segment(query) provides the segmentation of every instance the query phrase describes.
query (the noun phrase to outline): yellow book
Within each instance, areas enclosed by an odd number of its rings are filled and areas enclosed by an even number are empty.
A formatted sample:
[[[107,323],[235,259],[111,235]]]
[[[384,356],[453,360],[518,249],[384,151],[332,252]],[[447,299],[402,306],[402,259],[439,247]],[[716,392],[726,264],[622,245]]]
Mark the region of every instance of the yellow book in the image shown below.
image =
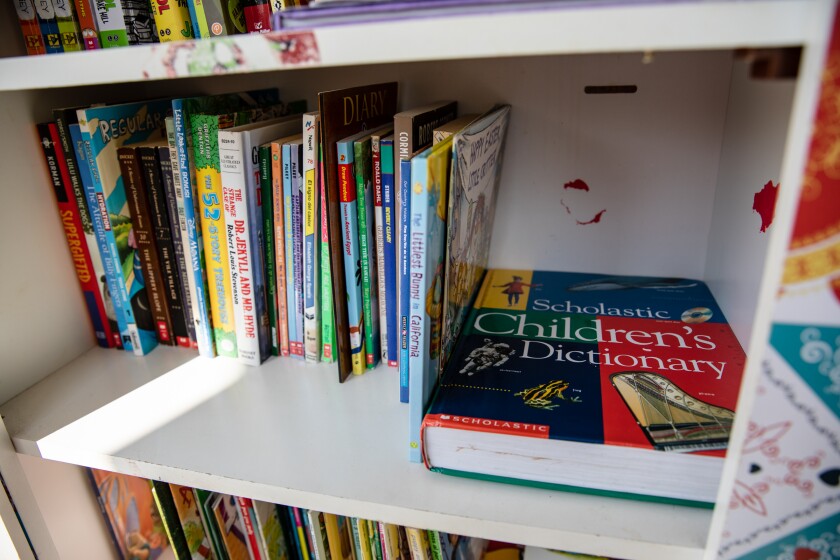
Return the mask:
[[[372,560],[371,552],[369,543],[370,533],[367,521],[363,519],[358,519],[359,547],[362,558],[356,560]]]
[[[408,540],[411,556],[411,560],[432,560],[431,550],[427,534],[425,530],[407,527],[405,528]]]
[[[151,0],[151,5],[160,43],[188,40],[193,38],[192,23],[187,0]]]
[[[324,513],[324,520],[331,560],[356,560],[355,557],[349,529],[349,521],[345,517],[332,514]]]

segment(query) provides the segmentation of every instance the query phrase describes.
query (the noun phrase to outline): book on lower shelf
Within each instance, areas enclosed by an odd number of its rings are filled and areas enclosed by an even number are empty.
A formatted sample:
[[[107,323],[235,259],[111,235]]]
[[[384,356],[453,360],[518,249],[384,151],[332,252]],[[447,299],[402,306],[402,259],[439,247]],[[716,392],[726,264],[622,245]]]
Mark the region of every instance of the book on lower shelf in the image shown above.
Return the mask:
[[[706,285],[698,280],[519,270],[489,270],[426,415],[421,439],[426,466],[435,471],[481,479],[693,505],[714,503],[734,415],[746,355]]]

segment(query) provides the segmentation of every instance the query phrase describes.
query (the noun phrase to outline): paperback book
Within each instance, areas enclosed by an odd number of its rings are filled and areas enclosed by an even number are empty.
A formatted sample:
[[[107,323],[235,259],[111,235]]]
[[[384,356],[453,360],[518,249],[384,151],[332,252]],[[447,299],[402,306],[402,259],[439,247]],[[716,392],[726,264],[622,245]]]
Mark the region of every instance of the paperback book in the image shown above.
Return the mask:
[[[424,421],[422,437],[425,463],[430,469],[445,473],[553,488],[697,505],[714,503],[733,420],[746,356],[706,285],[699,280],[519,270],[489,270]]]

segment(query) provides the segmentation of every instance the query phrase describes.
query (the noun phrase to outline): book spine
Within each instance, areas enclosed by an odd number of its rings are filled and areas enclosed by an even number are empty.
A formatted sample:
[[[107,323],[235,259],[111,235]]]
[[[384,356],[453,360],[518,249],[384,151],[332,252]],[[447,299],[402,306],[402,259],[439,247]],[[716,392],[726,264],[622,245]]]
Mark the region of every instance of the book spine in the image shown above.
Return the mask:
[[[380,339],[381,357],[384,362],[388,363],[388,332],[384,262],[384,211],[382,191],[382,175],[381,142],[379,136],[373,136],[371,143],[371,155],[373,198],[375,235],[376,268],[377,272],[376,276],[378,296]]]
[[[254,526],[253,504],[249,498],[237,497],[237,504],[239,508],[239,514],[245,530],[246,538],[246,542],[251,560],[262,560],[264,556],[261,549],[260,544],[255,531]]]
[[[47,54],[59,53],[64,51],[61,42],[58,26],[56,19],[54,7],[51,0],[34,0],[34,6]]]
[[[199,510],[199,505],[194,492],[191,487],[174,484],[169,484],[169,489],[177,515],[177,519],[183,532],[189,553],[188,560],[205,560],[213,556],[211,544],[207,529]]]
[[[291,355],[302,355],[302,350],[298,337],[295,316],[294,269],[294,232],[292,218],[292,192],[293,188],[291,168],[292,146],[286,143],[282,148],[283,195],[284,207],[285,277],[287,317],[287,325]]]
[[[428,539],[425,530],[406,527],[405,530],[407,535],[410,552],[412,560],[432,560],[428,544]]]
[[[178,560],[191,560],[192,558],[171,492],[168,484],[157,480],[150,480],[152,494],[167,536],[177,559]]]
[[[97,28],[99,32],[99,41],[103,48],[109,48],[129,45],[129,40],[126,28],[122,5],[119,1],[112,1],[110,2],[100,1],[95,2],[96,10],[95,15]]]
[[[269,0],[243,0],[242,4],[244,13],[246,29],[246,33],[267,33],[271,31],[271,9]]]
[[[398,255],[397,263],[398,267],[399,318],[400,340],[400,356],[399,361],[400,383],[400,401],[405,403],[409,402],[410,393],[409,384],[409,353],[408,348],[409,328],[408,324],[409,314],[409,258],[409,226],[411,167],[411,160],[400,160],[400,185],[399,190],[402,203],[400,207]]]
[[[34,5],[32,0],[13,0],[18,18],[19,25],[23,36],[26,49],[28,55],[39,55],[46,54],[44,39],[42,35]]]
[[[226,235],[231,288],[231,293],[238,357],[241,362],[251,365],[261,364],[258,336],[253,274],[253,249],[249,233],[248,196],[245,175],[245,160],[246,154],[242,134],[221,130],[218,135],[222,182],[225,231]]]
[[[325,556],[325,550],[323,544],[323,536],[320,527],[319,512],[312,510],[307,510],[308,522],[308,528],[311,544],[312,542],[311,555],[315,560],[328,560]]]
[[[293,274],[294,308],[295,334],[295,344],[292,349],[292,355],[301,359],[305,358],[304,341],[305,333],[304,329],[303,256],[303,191],[302,160],[303,148],[302,144],[295,144],[291,150],[292,212],[293,255],[294,265]]]
[[[118,149],[118,159],[126,192],[127,202],[131,216],[133,236],[143,275],[147,295],[159,343],[173,346],[171,319],[165,302],[163,284],[148,204],[147,186],[142,173],[138,153],[134,147],[123,147]]]
[[[293,507],[290,508],[293,513],[294,520],[299,542],[301,543],[301,556],[302,560],[310,560],[309,547],[309,543],[305,526],[304,518],[300,508]]]
[[[268,329],[271,353],[274,357],[280,355],[278,326],[278,308],[277,287],[274,238],[274,206],[273,195],[271,149],[270,145],[263,145],[258,148],[259,172],[259,186],[261,194],[264,246],[263,256],[266,284],[266,299],[269,329]]]
[[[205,271],[207,277],[208,299],[213,336],[218,354],[227,357],[238,357],[238,341],[233,305],[226,228],[227,223],[223,207],[223,172],[221,168],[220,129],[218,116],[212,115],[190,115],[189,119],[192,136],[193,157],[195,172],[196,197],[199,205],[200,225],[202,236]]]
[[[82,291],[88,313],[97,342],[102,348],[113,344],[113,339],[107,335],[105,330],[108,320],[103,306],[99,300],[99,290],[81,217],[70,187],[71,182],[67,171],[56,125],[49,123],[37,124],[46,163],[52,183],[60,217],[78,281]]]
[[[356,560],[371,560],[365,557],[362,551],[361,538],[360,532],[359,519],[355,517],[351,517],[349,520],[353,539],[354,553]]]
[[[303,233],[304,248],[303,255],[304,307],[304,351],[305,359],[310,362],[319,362],[321,349],[320,314],[318,297],[319,275],[319,204],[317,147],[318,143],[318,116],[310,114],[303,117],[303,175],[304,181],[303,204],[304,208]]]
[[[256,324],[258,351],[258,358],[260,362],[265,361],[271,354],[271,344],[266,297],[267,293],[266,288],[264,257],[265,249],[262,202],[259,181],[259,167],[258,152],[254,142],[247,132],[244,136],[243,152],[245,171],[244,177],[247,196],[247,212],[248,234],[250,239],[251,277],[253,289],[253,299]]]
[[[274,230],[276,294],[278,343],[280,355],[285,356],[290,355],[289,340],[289,331],[287,301],[285,233],[283,175],[282,145],[276,142],[272,142],[271,147],[272,168],[271,172],[273,195],[274,217]]]
[[[172,169],[169,146],[160,146],[153,150],[141,149],[141,160],[146,175],[149,179],[149,199],[155,235],[163,277],[167,303],[169,308],[175,342],[180,346],[190,348],[191,344],[184,307],[183,292],[170,215],[172,211],[176,211],[172,181]],[[158,164],[158,170],[150,166]]]
[[[371,520],[367,520],[369,541],[369,544],[371,552],[371,556],[373,560],[382,560],[382,552],[377,522]]]
[[[122,6],[124,19],[129,45],[146,44],[157,42],[156,32],[151,7],[148,1],[140,0],[117,0]]]
[[[441,548],[441,543],[440,534],[436,531],[432,530],[428,530],[427,533],[432,560],[445,560],[443,556],[443,552]]]
[[[374,369],[379,362],[380,356],[379,331],[379,313],[377,300],[376,267],[375,258],[372,252],[374,245],[372,227],[373,202],[370,177],[370,151],[360,142],[354,143],[356,198],[359,235],[359,246],[361,270],[362,300],[362,314],[364,323],[365,345],[365,362],[367,369]]]
[[[359,252],[356,184],[354,180],[353,150],[352,144],[339,142],[337,146],[338,154],[338,161],[343,162],[338,164],[338,176],[339,198],[342,222],[342,239],[349,329],[352,372],[357,375],[363,374],[365,370],[365,343],[362,299],[360,257]]]
[[[408,245],[409,255],[409,278],[404,286],[409,295],[407,317],[408,331],[409,425],[409,461],[420,462],[420,430],[424,409],[424,386],[428,352],[426,313],[427,272],[426,268],[428,236],[428,208],[429,198],[427,186],[427,159],[416,156],[411,162],[410,181],[414,187],[406,199],[410,204]]]
[[[161,155],[161,163],[163,168],[168,162],[169,179],[164,182],[173,248],[181,292],[182,307],[191,348],[198,349],[193,312],[192,294],[188,282],[191,272],[187,259],[189,251],[186,228],[183,192],[181,187],[177,149],[177,144],[175,139],[174,124],[172,117],[167,117],[166,124],[169,154],[168,161]]]
[[[380,543],[381,553],[382,560],[394,560],[390,550],[389,536],[387,530],[387,525],[383,522],[377,522],[377,527],[378,535]]]
[[[189,8],[185,0],[150,0],[150,5],[154,18],[158,39],[160,43],[188,40],[194,38],[192,27],[192,23]]]
[[[79,127],[71,110],[68,114],[58,109],[54,114],[61,149],[72,194],[72,201],[78,213],[88,257],[90,269],[96,289],[88,306],[94,305],[102,326],[101,332],[96,328],[98,345],[105,347],[122,346],[117,332],[115,318],[109,315],[105,307],[106,293],[106,285],[102,260],[84,190],[84,181],[89,180],[89,170],[87,166],[86,158],[81,160],[77,157],[75,136],[80,139]],[[75,132],[70,129],[75,126]],[[88,176],[83,178],[83,173]]]
[[[65,52],[82,51],[82,43],[78,25],[75,14],[74,6],[71,0],[52,0],[61,43]]]
[[[202,0],[187,0],[187,4],[192,25],[193,35],[195,39],[204,38],[212,37],[210,31],[205,13],[204,6],[205,2]]]
[[[110,296],[106,302],[106,310],[109,299],[113,307],[123,348],[127,351],[142,354],[142,348],[134,349],[135,345],[141,347],[138,330],[131,317],[129,309],[130,304],[119,261],[119,254],[111,225],[98,171],[90,143],[90,133],[86,128],[80,127],[81,140],[88,166],[90,182],[85,185],[85,193],[88,206],[91,210],[91,215],[105,271],[108,292]]]
[[[94,12],[92,8],[91,0],[74,0],[75,11],[78,22],[78,24],[84,50],[93,50],[101,48],[97,31]]]
[[[381,143],[383,228],[383,260],[384,292],[380,296],[380,301],[384,303],[384,307],[386,311],[385,322],[385,331],[387,335],[387,354],[388,366],[397,367],[399,358],[399,338],[397,296],[396,230],[393,145],[393,141],[389,139]]]
[[[322,146],[319,144],[319,161],[320,217],[320,254],[321,271],[320,275],[321,289],[321,362],[333,363],[335,359],[334,350],[336,346],[334,322],[333,294],[329,239],[328,221],[323,154]]]
[[[215,496],[215,494],[205,490],[193,488],[193,490],[199,514],[205,531],[209,536],[214,555],[216,560],[228,560],[227,551],[221,536],[216,519],[210,506]]]

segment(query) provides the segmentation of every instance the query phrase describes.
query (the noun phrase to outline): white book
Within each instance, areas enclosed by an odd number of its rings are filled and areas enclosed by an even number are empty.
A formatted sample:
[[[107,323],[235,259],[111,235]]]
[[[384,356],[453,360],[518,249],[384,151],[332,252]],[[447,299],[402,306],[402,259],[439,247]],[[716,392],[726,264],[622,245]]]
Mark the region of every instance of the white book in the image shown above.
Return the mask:
[[[231,278],[231,298],[233,303],[237,342],[238,360],[250,365],[259,365],[270,353],[270,338],[267,311],[263,249],[262,215],[258,190],[258,147],[262,144],[293,133],[300,129],[300,114],[273,120],[250,124],[219,131],[218,136],[225,221],[225,236],[227,240]]]

